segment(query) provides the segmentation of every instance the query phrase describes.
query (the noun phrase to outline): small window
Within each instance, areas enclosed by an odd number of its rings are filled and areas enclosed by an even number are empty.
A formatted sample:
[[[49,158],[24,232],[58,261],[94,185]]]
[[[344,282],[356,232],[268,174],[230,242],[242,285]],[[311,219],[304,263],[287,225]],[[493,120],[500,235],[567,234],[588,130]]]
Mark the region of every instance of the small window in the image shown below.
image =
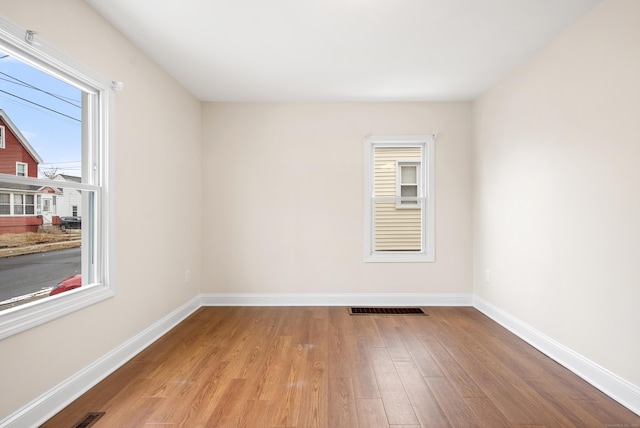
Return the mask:
[[[16,175],[22,177],[27,177],[28,175],[28,164],[20,162],[16,162]]]
[[[21,215],[24,213],[24,209],[23,203],[24,205],[24,195],[18,194],[14,194],[14,215]]]
[[[5,127],[0,125],[0,149],[4,149],[5,147]]]
[[[73,205],[72,208],[72,216],[76,217],[77,215],[78,217],[78,207],[77,205]]]
[[[416,209],[420,207],[418,197],[421,193],[419,176],[420,178],[420,162],[402,161],[397,161],[396,168],[396,194],[397,198],[396,203],[396,208],[405,209]]]
[[[24,211],[25,209],[25,214],[30,215],[34,215],[35,213],[35,200],[34,195],[25,195],[25,206]]]
[[[12,196],[8,193],[0,193],[0,215],[10,215],[11,213],[11,200],[10,196]]]
[[[433,175],[434,149],[434,136],[373,136],[365,139],[365,262],[428,262],[435,261],[434,250],[435,246],[434,235],[434,179]]]

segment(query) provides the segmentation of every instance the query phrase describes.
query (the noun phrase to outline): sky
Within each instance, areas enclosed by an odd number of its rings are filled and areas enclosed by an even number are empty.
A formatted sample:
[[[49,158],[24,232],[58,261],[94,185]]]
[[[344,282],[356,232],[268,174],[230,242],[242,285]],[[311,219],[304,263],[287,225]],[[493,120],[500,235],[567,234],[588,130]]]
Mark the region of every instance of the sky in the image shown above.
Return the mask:
[[[58,173],[81,176],[81,94],[80,90],[30,66],[0,51],[0,106],[43,160],[39,167],[40,172],[58,167]]]

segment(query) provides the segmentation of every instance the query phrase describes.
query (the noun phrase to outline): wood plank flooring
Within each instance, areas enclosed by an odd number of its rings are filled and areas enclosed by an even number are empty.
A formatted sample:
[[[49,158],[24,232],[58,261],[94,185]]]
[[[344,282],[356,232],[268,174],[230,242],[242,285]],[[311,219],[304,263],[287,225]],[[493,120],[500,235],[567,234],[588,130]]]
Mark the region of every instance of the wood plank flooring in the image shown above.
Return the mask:
[[[426,308],[428,316],[392,315],[380,316],[362,315],[350,316],[344,307],[207,307],[199,310],[170,332],[51,419],[42,427],[73,428],[88,412],[107,412],[91,427],[248,427],[297,427],[362,428],[393,427],[640,427],[640,417],[617,403],[472,308]]]

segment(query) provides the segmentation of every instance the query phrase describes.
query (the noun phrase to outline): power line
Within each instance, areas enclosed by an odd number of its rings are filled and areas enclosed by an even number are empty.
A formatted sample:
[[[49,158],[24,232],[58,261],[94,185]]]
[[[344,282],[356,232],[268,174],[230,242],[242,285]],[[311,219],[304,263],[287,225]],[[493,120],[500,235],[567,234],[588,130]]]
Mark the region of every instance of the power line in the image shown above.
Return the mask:
[[[4,81],[17,85],[21,86],[26,87],[28,88],[29,86],[25,84],[18,83],[12,80],[4,78],[0,78],[0,80]]]
[[[32,106],[18,100],[11,99],[7,97],[8,98],[4,98],[4,96],[0,95],[1,99],[5,102],[14,104],[23,108],[29,109],[37,112],[41,112],[42,111],[38,108],[34,106]]]
[[[41,163],[38,165],[48,165],[55,164],[72,163],[81,163],[81,161],[77,160],[79,161],[65,161],[55,162]]]
[[[8,95],[24,101],[35,105],[39,107],[43,108],[52,112],[68,118],[78,122],[81,122],[81,120],[60,112],[42,105],[29,100],[10,93],[3,90],[0,90],[0,92],[4,93]]]
[[[0,72],[1,74],[10,78],[18,82],[23,86],[42,92],[59,100],[66,103],[78,108],[81,108],[81,106],[71,102],[56,94],[47,91],[30,84],[19,79],[4,72]],[[18,84],[18,83],[9,80],[3,79],[11,83]]]
[[[11,80],[0,78],[0,80],[6,81],[6,82],[21,86],[41,92],[68,104],[81,109],[82,106],[68,100],[76,101],[71,98],[55,94],[35,86],[6,73],[0,71],[0,74],[6,76]],[[52,108],[50,108],[30,100],[8,92],[1,90],[0,91],[12,97],[34,105],[78,122],[82,121]],[[11,56],[5,53],[0,60]]]

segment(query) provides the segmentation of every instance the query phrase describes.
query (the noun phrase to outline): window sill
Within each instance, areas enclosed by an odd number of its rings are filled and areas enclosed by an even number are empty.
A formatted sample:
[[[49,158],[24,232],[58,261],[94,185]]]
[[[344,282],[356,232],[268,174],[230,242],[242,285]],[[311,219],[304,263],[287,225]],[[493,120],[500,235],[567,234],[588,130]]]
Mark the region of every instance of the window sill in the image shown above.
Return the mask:
[[[52,320],[89,306],[109,298],[115,295],[114,290],[106,285],[96,285],[69,291],[62,294],[13,308],[0,312],[0,340],[15,334],[48,322]]]
[[[435,262],[435,255],[423,253],[404,253],[400,254],[394,253],[376,253],[365,256],[365,262],[370,263],[424,263]]]

